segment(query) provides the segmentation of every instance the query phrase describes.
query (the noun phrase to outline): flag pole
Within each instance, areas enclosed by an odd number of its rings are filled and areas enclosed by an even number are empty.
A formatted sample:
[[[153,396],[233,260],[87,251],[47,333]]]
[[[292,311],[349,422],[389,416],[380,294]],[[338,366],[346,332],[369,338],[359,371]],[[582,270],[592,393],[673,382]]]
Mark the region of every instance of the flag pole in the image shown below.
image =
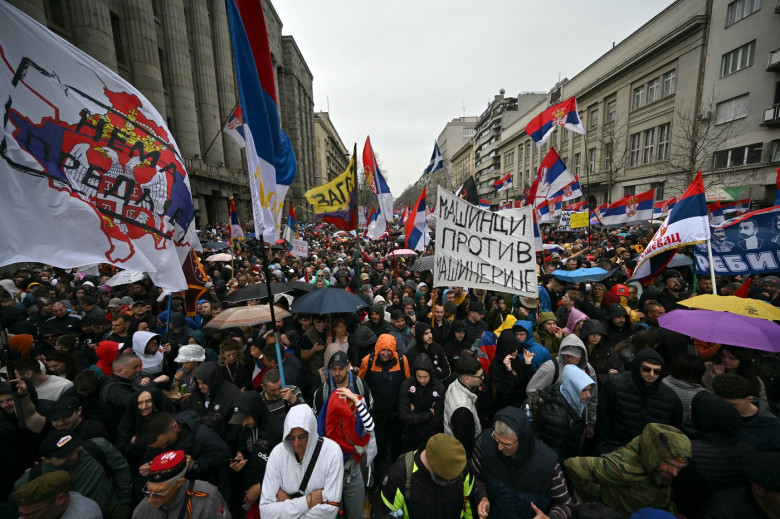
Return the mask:
[[[715,278],[715,274],[712,254],[711,241],[709,238],[707,241],[707,246],[709,265],[710,274],[712,286],[712,291],[713,295],[717,295],[717,292]]]
[[[205,160],[206,157],[211,148],[214,144],[216,140],[222,132],[225,125],[233,114],[236,107],[240,104],[237,101],[236,104],[224,121],[222,123],[217,133],[207,148],[202,158]]]
[[[269,273],[269,262],[265,249],[264,230],[265,228],[261,223],[259,235],[259,239],[262,252],[262,261],[263,267],[269,302],[269,308],[271,319],[270,328],[274,333],[275,343],[275,347],[280,378],[282,388],[286,388],[285,378],[283,368],[282,357],[279,340],[279,334],[276,328],[276,321],[273,294]],[[272,247],[269,243],[269,255]]]
[[[361,286],[360,279],[360,264],[361,254],[360,231],[359,219],[360,213],[359,195],[357,170],[358,164],[357,160],[356,143],[354,143],[353,154],[353,158],[355,162],[355,167],[354,171],[355,179],[355,184],[354,188],[355,192],[355,212],[356,226],[355,231],[357,258],[357,268],[355,274],[357,278],[357,295],[359,295]]]

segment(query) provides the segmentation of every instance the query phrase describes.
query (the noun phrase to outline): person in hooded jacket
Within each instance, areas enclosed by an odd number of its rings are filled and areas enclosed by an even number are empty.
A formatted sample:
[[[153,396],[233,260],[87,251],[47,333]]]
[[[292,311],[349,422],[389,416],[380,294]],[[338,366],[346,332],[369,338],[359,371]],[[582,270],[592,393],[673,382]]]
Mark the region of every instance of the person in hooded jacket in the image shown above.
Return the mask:
[[[560,381],[562,376],[562,371],[566,365],[575,365],[584,372],[596,383],[597,379],[595,369],[590,365],[586,348],[578,336],[572,334],[565,337],[561,344],[561,348],[557,357],[541,365],[527,385],[526,392],[530,396],[537,391]],[[586,433],[586,437],[592,438],[595,432],[594,428],[597,421],[598,392],[598,386],[594,384],[588,406]]]
[[[141,359],[142,363],[141,375],[147,377],[153,378],[163,373],[164,356],[161,350],[160,343],[160,335],[146,331],[136,331],[132,337],[132,348],[134,353]]]
[[[453,370],[462,350],[470,350],[473,344],[468,342],[466,339],[466,330],[465,323],[461,320],[456,320],[452,322],[451,329],[451,338],[444,346],[445,353],[449,364]]]
[[[612,303],[606,307],[606,342],[608,346],[613,347],[619,342],[630,339],[632,332],[631,324],[628,313],[623,305],[616,303]]]
[[[424,322],[417,322],[414,328],[416,345],[406,352],[405,356],[413,366],[417,356],[424,352],[434,364],[435,376],[440,380],[446,380],[452,372],[444,350],[442,346],[434,342],[432,329],[430,325]]]
[[[538,438],[555,451],[561,462],[570,457],[581,455],[585,429],[587,421],[587,404],[591,397],[591,391],[595,384],[591,378],[580,369],[572,365],[566,365],[563,369],[561,381],[540,390],[532,400],[532,407],[534,418],[534,427]]]
[[[512,329],[518,342],[520,347],[529,352],[533,355],[533,360],[531,366],[534,372],[544,363],[552,359],[550,352],[543,346],[534,340],[533,329],[533,322],[522,320],[518,320],[513,324]]]
[[[520,344],[515,335],[515,330],[502,330],[498,338],[496,354],[490,366],[490,372],[493,385],[496,391],[496,396],[493,402],[493,410],[497,411],[507,406],[521,407],[526,398],[526,387],[534,372],[532,365],[535,356]]]
[[[680,400],[672,389],[661,383],[664,361],[655,350],[641,350],[634,358],[632,370],[609,376],[600,389],[597,429],[600,453],[607,453],[624,445],[640,434],[646,425],[650,423],[667,424],[677,428],[682,428],[682,405]]]
[[[237,473],[241,473],[243,493],[242,500],[245,505],[257,506],[261,491],[261,487],[269,457],[274,447],[281,443],[283,423],[271,414],[261,395],[255,391],[246,391],[238,396],[234,403],[232,416],[229,423],[233,425],[240,425],[241,429],[238,437],[236,457],[230,462],[230,468]]]
[[[603,381],[609,374],[613,374],[623,371],[623,363],[617,354],[608,343],[604,327],[600,321],[596,320],[585,320],[582,325],[580,336],[588,351],[588,355],[589,361],[595,370],[599,381]]]
[[[285,419],[283,430],[283,441],[274,447],[268,459],[263,480],[259,505],[260,515],[263,519],[329,518],[334,519],[338,514],[342,495],[344,466],[342,451],[338,444],[328,438],[319,436],[317,429],[317,421],[310,407],[302,405],[292,408]],[[318,443],[321,443],[320,451],[305,489],[300,488],[305,473],[312,459]]]
[[[694,519],[702,515],[711,499],[712,495],[723,490],[745,486],[748,482],[744,469],[744,460],[753,452],[753,448],[738,439],[741,422],[739,414],[733,406],[706,391],[701,391],[691,399],[691,423],[684,429],[691,441],[692,457],[688,466],[682,470],[676,479],[673,488],[676,503],[680,512],[689,518]]]
[[[197,384],[189,398],[183,401],[181,405],[181,410],[192,410],[196,412],[203,424],[209,426],[222,435],[227,431],[227,426],[233,411],[234,402],[241,393],[240,389],[232,383],[224,380],[220,366],[215,362],[203,362],[195,371],[194,374]]]
[[[438,371],[428,355],[421,352],[416,358],[413,364],[411,377],[403,381],[400,389],[399,404],[399,414],[401,422],[405,425],[402,447],[403,452],[414,450],[425,444],[430,437],[437,433],[443,432],[443,420],[445,388],[438,377]]]
[[[508,519],[527,519],[547,517],[554,519],[565,519],[571,517],[572,502],[563,473],[555,452],[549,447],[534,437],[533,428],[520,408],[510,406],[498,412],[494,418],[493,428],[485,429],[477,440],[471,459],[471,464],[477,477],[484,482],[490,502],[490,516]]]
[[[534,333],[534,340],[544,346],[550,353],[553,358],[557,357],[562,341],[568,334],[560,328],[554,312],[542,312],[539,316],[538,325]]]
[[[623,515],[628,516],[645,507],[660,509],[675,514],[676,508],[672,500],[672,486],[675,478],[691,457],[691,443],[687,436],[677,429],[669,425],[650,423],[626,445],[611,453],[598,457],[576,457],[567,459],[564,463],[566,473],[580,497],[585,501],[599,501]]]
[[[566,322],[566,325],[563,330],[567,333],[574,334],[579,336],[579,334],[583,321],[590,319],[587,315],[576,308],[572,308],[569,314],[569,316]]]

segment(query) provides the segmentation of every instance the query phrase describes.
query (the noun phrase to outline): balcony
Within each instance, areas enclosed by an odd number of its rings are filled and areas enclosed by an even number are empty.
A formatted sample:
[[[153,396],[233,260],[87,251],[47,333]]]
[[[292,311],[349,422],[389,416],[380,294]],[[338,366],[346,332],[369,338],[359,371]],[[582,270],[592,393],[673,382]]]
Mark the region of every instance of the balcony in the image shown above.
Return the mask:
[[[771,52],[770,52],[769,56],[768,63],[766,70],[771,72],[772,71],[780,71],[780,50],[776,50]]]
[[[774,127],[780,126],[780,105],[775,106],[767,108],[763,110],[762,117],[762,121],[761,126]]]

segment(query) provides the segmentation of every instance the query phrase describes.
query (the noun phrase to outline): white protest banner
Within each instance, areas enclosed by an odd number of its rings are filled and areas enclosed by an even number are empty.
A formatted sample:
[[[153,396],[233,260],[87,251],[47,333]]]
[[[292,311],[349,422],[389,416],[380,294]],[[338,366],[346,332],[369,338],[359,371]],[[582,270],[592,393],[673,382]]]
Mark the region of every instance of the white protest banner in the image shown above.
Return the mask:
[[[358,226],[361,231],[365,231],[368,227],[368,224],[366,218],[366,206],[358,206]]]
[[[297,239],[292,239],[290,243],[291,243],[292,247],[291,255],[297,257],[308,257],[308,245],[306,241]]]
[[[559,221],[556,230],[559,231],[571,231],[571,226],[570,224],[572,212],[570,211],[562,211],[560,215]]]
[[[508,216],[481,209],[440,188],[436,208],[436,259],[434,271],[434,286],[458,286],[507,292],[537,298],[538,294],[532,214],[530,207],[516,209]]]

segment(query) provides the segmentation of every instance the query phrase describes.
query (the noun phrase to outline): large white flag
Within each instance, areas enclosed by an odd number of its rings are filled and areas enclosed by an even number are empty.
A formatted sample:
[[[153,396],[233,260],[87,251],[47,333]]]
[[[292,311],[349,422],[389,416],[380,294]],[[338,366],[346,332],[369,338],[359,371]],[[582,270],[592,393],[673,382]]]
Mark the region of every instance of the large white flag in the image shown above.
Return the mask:
[[[148,272],[156,285],[176,292],[187,288],[182,262],[193,247],[200,247],[194,227],[194,211],[189,182],[180,152],[164,121],[150,102],[138,91],[112,71],[5,2],[0,2],[0,95],[4,125],[0,137],[0,243],[0,265],[17,262],[38,261],[66,268],[92,263],[109,263],[130,270]]]

